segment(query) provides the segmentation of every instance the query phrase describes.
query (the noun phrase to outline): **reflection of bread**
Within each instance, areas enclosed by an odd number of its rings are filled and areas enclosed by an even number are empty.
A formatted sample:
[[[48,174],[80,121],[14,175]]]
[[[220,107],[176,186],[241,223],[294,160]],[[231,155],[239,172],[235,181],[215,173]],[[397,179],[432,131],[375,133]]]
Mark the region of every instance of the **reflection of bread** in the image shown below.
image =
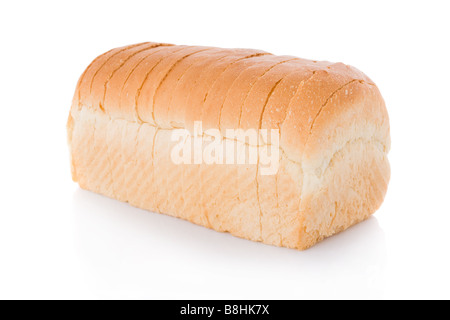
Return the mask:
[[[258,50],[181,46],[152,43],[143,43],[112,50],[96,58],[81,76],[75,93],[68,124],[73,178],[84,188],[131,204],[138,207],[171,215],[220,231],[229,232],[237,236],[274,245],[305,249],[322,239],[365,219],[379,207],[385,195],[390,173],[387,155],[390,145],[388,116],[380,93],[370,79],[354,68],[340,63],[316,62],[288,56],[275,56]],[[176,142],[170,140],[174,128],[193,129],[194,121],[202,121],[203,129],[217,128],[225,135],[226,129],[280,129],[280,167],[276,175],[261,175],[257,165],[173,164],[169,153]]]

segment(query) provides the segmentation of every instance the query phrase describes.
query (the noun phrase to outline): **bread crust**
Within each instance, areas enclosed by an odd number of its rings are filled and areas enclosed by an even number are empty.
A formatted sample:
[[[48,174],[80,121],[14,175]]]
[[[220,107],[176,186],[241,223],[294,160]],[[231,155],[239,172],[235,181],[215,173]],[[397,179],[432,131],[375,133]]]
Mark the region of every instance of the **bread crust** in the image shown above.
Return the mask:
[[[388,186],[390,171],[387,155],[390,148],[389,120],[384,101],[374,82],[356,68],[339,63],[311,61],[290,56],[276,56],[260,50],[182,46],[147,42],[111,50],[96,58],[86,69],[78,81],[67,126],[73,179],[83,188],[129,203],[134,206],[171,215],[220,231],[229,232],[237,236],[274,245],[300,249],[306,249],[321,240],[367,218],[381,205]],[[280,129],[279,168],[275,175],[261,175],[258,164],[173,164],[170,153],[177,142],[171,140],[173,131],[180,128],[193,132],[195,121],[201,121],[204,129],[220,129],[222,139],[236,139],[227,135],[227,129]],[[260,151],[269,142],[259,135],[256,146]],[[238,149],[245,147],[247,141],[236,141]]]

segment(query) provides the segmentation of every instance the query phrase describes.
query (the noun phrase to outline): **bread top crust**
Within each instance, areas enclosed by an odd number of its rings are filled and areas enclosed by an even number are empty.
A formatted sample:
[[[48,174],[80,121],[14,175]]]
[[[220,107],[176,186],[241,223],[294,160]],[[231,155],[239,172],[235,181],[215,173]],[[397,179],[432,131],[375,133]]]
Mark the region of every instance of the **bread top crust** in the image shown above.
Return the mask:
[[[185,128],[192,131],[194,121],[202,121],[204,129],[218,128],[225,137],[226,129],[280,129],[280,148],[288,159],[306,166],[323,168],[328,158],[348,141],[361,137],[378,141],[388,153],[390,144],[388,116],[383,99],[376,85],[364,74],[355,68],[341,63],[319,62],[288,56],[276,56],[260,50],[244,49],[225,49],[209,47],[185,46],[147,42],[113,49],[94,59],[79,79],[72,104],[72,112],[85,108],[105,113],[112,118],[144,123],[163,129]]]

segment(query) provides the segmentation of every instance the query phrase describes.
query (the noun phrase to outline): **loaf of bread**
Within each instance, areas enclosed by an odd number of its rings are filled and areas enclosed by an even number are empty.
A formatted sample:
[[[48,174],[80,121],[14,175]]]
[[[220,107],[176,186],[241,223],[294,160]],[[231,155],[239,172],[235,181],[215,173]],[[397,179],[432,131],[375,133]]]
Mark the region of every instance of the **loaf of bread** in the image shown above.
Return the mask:
[[[304,249],[367,218],[378,209],[384,199],[390,175],[390,169],[387,156],[390,146],[389,121],[384,101],[377,87],[365,74],[350,66],[338,63],[312,61],[289,56],[276,56],[260,50],[183,46],[160,43],[141,43],[111,50],[97,57],[85,70],[78,82],[67,126],[73,179],[83,188],[130,204],[137,207],[178,217],[200,225],[247,239],[290,248]]]

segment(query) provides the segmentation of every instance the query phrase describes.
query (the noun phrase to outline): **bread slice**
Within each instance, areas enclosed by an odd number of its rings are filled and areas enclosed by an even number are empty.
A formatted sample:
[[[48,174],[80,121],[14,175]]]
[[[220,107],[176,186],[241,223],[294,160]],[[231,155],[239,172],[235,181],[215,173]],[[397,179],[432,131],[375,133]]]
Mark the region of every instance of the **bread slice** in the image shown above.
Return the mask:
[[[182,46],[157,43],[143,43],[111,50],[95,59],[82,75],[77,85],[67,126],[73,179],[83,188],[129,203],[133,206],[182,218],[200,225],[244,238],[289,248],[304,249],[367,218],[379,208],[386,193],[390,172],[387,156],[390,146],[389,121],[383,98],[374,83],[360,71],[344,64],[312,61],[289,56],[276,56],[259,50]],[[211,138],[206,129],[217,129],[220,142],[232,144],[237,152],[249,149],[257,150],[256,163],[174,163],[172,153],[178,142],[172,138],[177,129],[186,129],[191,135],[187,138],[197,151],[205,151],[206,145],[194,145],[197,121],[202,124],[201,138]],[[255,130],[279,130],[279,144],[260,133],[254,142],[229,135],[230,129]],[[269,175],[262,174],[263,153],[276,145],[278,168]]]

